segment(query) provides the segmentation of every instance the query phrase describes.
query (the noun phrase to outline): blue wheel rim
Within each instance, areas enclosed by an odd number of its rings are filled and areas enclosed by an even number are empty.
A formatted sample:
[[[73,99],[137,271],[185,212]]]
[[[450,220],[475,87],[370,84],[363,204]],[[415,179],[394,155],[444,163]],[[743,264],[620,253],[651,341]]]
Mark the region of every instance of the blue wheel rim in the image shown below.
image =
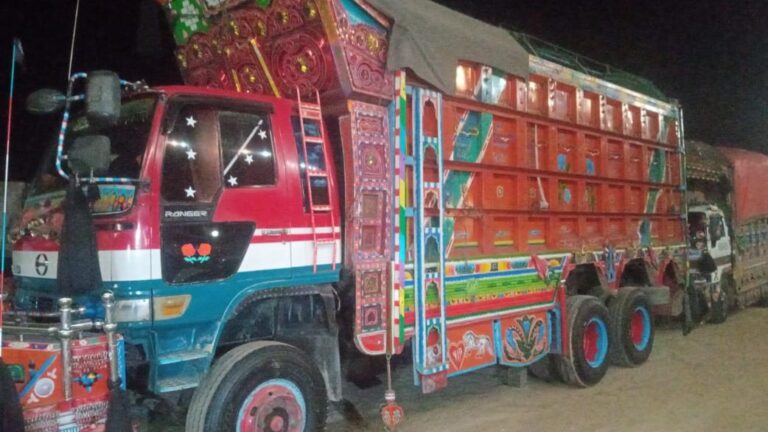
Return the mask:
[[[641,351],[645,350],[650,342],[651,328],[651,320],[649,311],[643,306],[637,306],[634,310],[632,316],[631,315],[630,335],[633,344],[636,350]],[[637,327],[641,325],[641,329]]]

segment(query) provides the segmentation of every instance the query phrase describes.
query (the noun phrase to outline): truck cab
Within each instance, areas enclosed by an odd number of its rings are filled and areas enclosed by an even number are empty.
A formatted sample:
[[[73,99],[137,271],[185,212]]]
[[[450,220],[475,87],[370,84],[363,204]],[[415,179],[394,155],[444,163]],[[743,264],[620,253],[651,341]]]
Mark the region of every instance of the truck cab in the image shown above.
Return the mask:
[[[97,135],[110,141],[111,162],[106,172],[95,172],[98,195],[90,199],[103,285],[75,296],[76,305],[98,316],[100,294],[109,289],[116,295],[116,318],[127,343],[129,366],[149,366],[144,385],[158,394],[197,386],[216,355],[242,343],[258,340],[288,340],[313,355],[325,341],[328,357],[318,364],[338,363],[334,296],[330,284],[339,280],[341,250],[339,216],[335,174],[319,115],[309,118],[305,107],[302,115],[291,100],[182,86],[140,91],[123,98],[120,117],[115,126],[96,128],[85,115],[73,115],[64,145],[65,154],[78,140]],[[18,229],[14,233],[13,271],[17,282],[16,307],[28,311],[51,312],[59,296],[56,281],[65,181],[57,172],[56,151],[52,149],[32,186]],[[331,373],[327,388],[338,389]]]
[[[732,266],[732,245],[730,231],[723,211],[714,205],[697,205],[688,208],[689,242],[689,258],[691,279],[694,285],[703,296],[713,315],[711,319],[717,321],[726,317],[721,314],[726,313],[728,302],[723,284],[727,283],[728,275]]]

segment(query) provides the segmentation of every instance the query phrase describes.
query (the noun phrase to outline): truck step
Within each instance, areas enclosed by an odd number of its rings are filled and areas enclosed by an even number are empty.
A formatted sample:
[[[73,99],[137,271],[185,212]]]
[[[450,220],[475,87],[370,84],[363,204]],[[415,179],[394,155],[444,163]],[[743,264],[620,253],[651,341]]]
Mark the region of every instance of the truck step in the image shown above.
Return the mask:
[[[207,358],[211,354],[207,351],[203,350],[188,350],[186,351],[180,351],[162,355],[158,357],[158,363],[161,365],[165,365],[174,364],[203,359]]]
[[[157,390],[160,393],[164,393],[183,390],[191,388],[194,388],[198,385],[199,381],[198,377],[194,376],[192,377],[180,377],[168,378],[158,381]]]

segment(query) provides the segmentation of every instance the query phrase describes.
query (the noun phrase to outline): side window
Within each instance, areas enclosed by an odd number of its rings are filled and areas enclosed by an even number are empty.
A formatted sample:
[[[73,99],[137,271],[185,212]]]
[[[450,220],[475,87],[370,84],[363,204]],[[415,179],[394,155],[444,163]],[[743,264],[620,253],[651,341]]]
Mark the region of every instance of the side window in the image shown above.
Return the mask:
[[[724,226],[723,222],[723,218],[719,216],[711,216],[709,226],[711,243],[711,247],[715,247],[717,243],[725,234]]]
[[[276,184],[276,171],[271,129],[268,117],[264,115],[243,112],[219,111],[219,118],[223,166],[222,177],[225,187],[268,186]]]
[[[166,202],[189,203],[211,203],[220,187],[221,174],[218,140],[218,132],[216,111],[207,107],[188,105],[181,108],[168,138],[163,164],[161,195]]]

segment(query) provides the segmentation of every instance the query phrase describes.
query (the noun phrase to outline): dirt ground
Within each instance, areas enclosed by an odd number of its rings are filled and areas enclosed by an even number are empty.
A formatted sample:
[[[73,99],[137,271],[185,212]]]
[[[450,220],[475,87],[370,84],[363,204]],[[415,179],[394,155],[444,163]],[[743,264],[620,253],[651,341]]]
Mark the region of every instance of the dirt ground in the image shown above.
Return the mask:
[[[635,369],[611,368],[601,383],[590,389],[576,389],[557,383],[546,383],[530,377],[526,388],[507,387],[501,384],[493,368],[449,380],[449,387],[438,394],[423,396],[411,382],[411,370],[407,366],[396,372],[395,383],[399,401],[406,410],[406,419],[400,430],[404,432],[445,431],[601,431],[648,432],[764,431],[768,431],[768,309],[751,308],[731,315],[725,324],[701,326],[684,338],[677,324],[664,324],[657,331],[653,354],[647,364]],[[334,413],[329,420],[328,431],[383,431],[377,411],[383,397],[383,386],[360,390],[349,384],[344,394],[363,416],[362,422],[350,423]]]

